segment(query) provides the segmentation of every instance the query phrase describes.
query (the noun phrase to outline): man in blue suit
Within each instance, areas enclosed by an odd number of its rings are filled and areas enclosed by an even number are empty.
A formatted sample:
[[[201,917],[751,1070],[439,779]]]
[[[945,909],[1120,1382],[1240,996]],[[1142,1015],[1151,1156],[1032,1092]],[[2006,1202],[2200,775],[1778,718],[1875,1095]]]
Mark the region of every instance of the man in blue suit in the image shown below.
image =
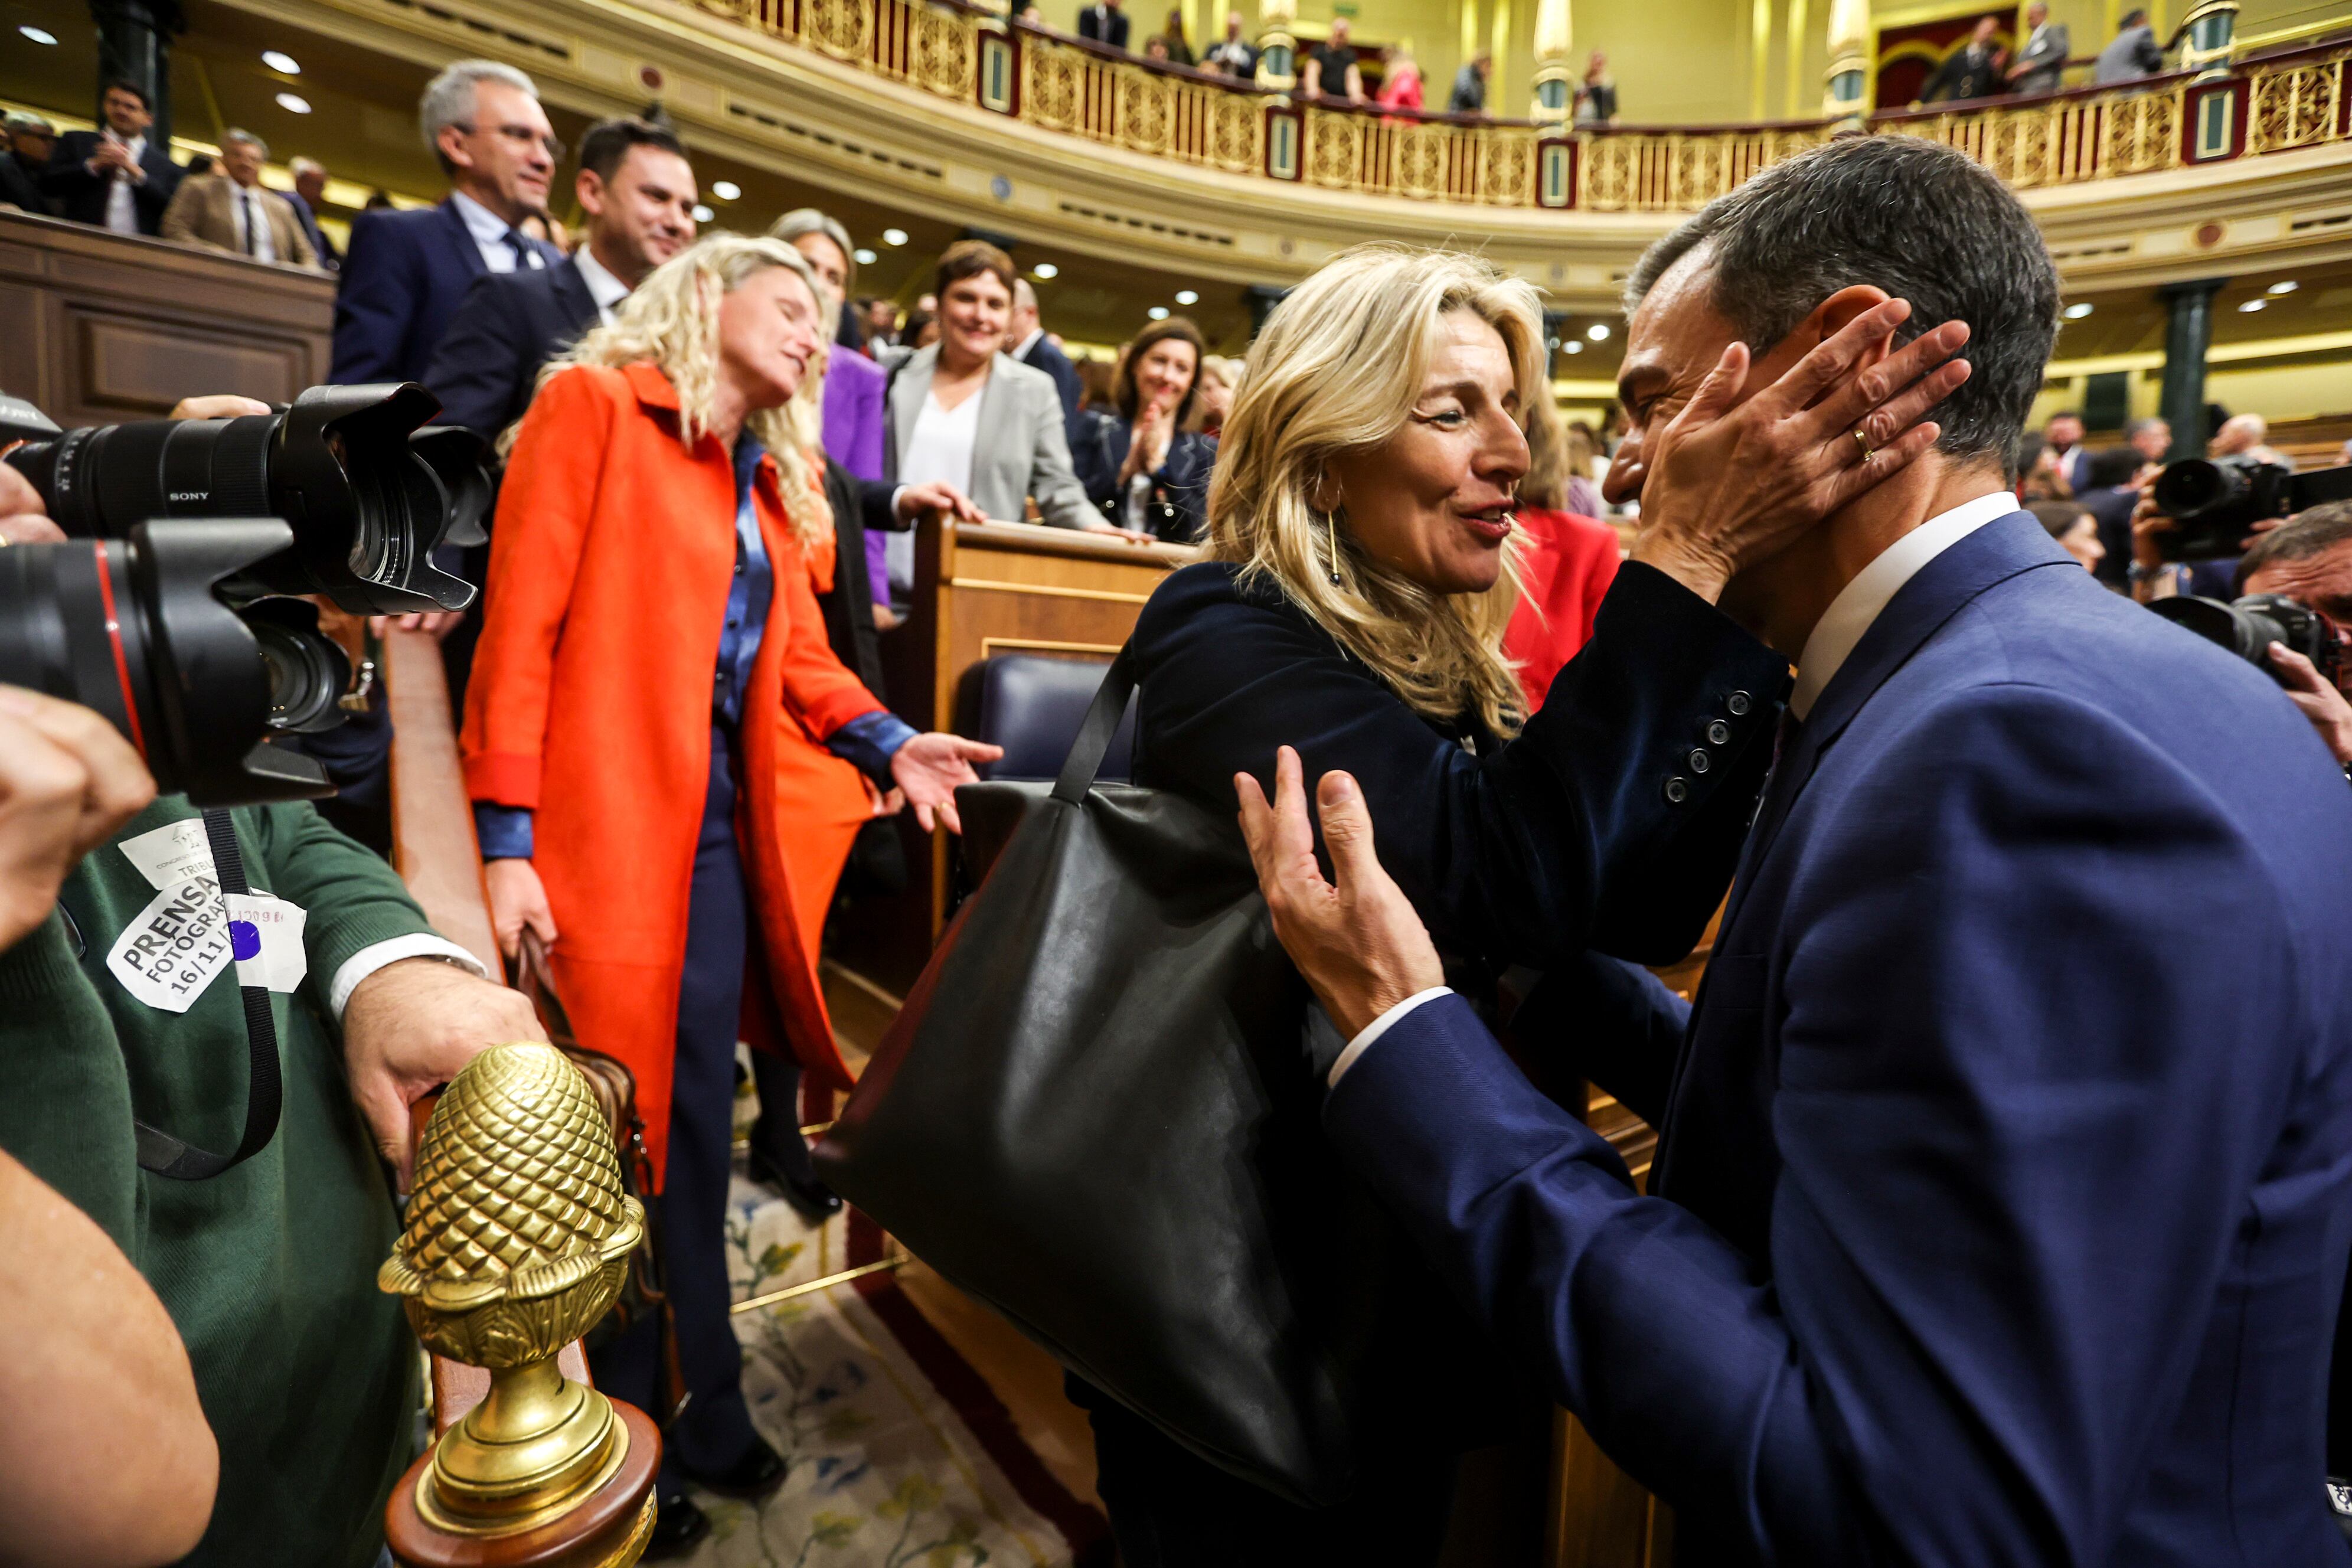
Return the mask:
[[[1053,378],[1064,409],[1066,425],[1075,437],[1076,419],[1084,393],[1079,375],[1066,353],[1050,340],[1042,326],[1039,305],[1034,288],[1026,278],[1016,279],[1005,338],[1005,352],[1015,361],[1044,372]]]
[[[149,135],[154,116],[145,90],[126,79],[108,82],[101,96],[101,126],[92,132],[69,132],[58,140],[41,180],[41,191],[58,202],[62,216],[126,234],[155,236],[184,170],[171,160],[166,140]]]
[[[516,225],[546,208],[551,178],[562,151],[529,78],[512,68],[482,59],[454,63],[426,85],[418,113],[425,140],[451,181],[450,195],[432,209],[363,214],[354,220],[340,279],[330,380],[344,384],[422,380],[437,344],[474,281],[486,274],[556,267],[565,260],[560,249],[520,234]]]
[[[1726,586],[1720,604],[1798,669],[1779,752],[1695,1009],[1641,971],[1593,955],[1561,966],[1513,1024],[1525,1051],[1557,1050],[1663,1131],[1645,1196],[1605,1142],[1529,1085],[1444,980],[1417,918],[1380,868],[1360,792],[1341,773],[1320,784],[1336,889],[1317,870],[1296,758],[1286,756],[1273,814],[1253,783],[1237,784],[1276,927],[1336,1023],[1325,1125],[1477,1315],[1631,1474],[1675,1507],[1684,1563],[2296,1565],[2352,1562],[2322,1494],[2323,1387],[2352,1226],[2352,928],[2339,887],[2352,858],[2352,800],[2333,759],[2265,675],[2100,589],[2013,502],[2014,452],[2055,332],[2056,279],[2032,223],[1999,181],[1958,153],[1912,138],[1856,138],[1773,167],[1670,235],[1636,268],[1621,392],[1633,427],[1610,481],[1620,497],[1856,310],[1897,295],[1922,325],[1967,321],[1972,377],[1941,406],[1937,448]],[[1627,788],[1663,786],[1648,759],[1627,764]]]

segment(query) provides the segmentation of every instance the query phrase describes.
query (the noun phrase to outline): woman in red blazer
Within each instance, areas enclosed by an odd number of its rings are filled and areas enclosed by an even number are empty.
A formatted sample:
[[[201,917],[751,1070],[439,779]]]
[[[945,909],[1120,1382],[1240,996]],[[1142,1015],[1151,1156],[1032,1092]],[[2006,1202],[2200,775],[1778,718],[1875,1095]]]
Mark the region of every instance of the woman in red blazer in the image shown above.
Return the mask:
[[[1614,580],[1622,554],[1617,533],[1607,523],[1571,509],[1570,497],[1580,490],[1591,493],[1590,483],[1578,486],[1574,458],[1584,444],[1572,438],[1549,399],[1538,399],[1526,424],[1530,465],[1518,485],[1516,520],[1523,542],[1517,563],[1519,596],[1502,637],[1503,654],[1516,668],[1530,714],[1541,709],[1552,679],[1591,637],[1600,605]]]
[[[722,1237],[731,1153],[735,1041],[793,1056],[832,1088],[851,1082],[833,1043],[815,968],[823,920],[855,833],[870,816],[911,802],[924,826],[955,822],[951,791],[998,749],[940,733],[918,735],[890,714],[831,651],[811,582],[830,580],[834,545],[808,365],[828,329],[806,262],[788,245],[714,235],[655,271],[602,327],[547,370],[515,439],[499,500],[462,745],[499,937],[511,952],[526,925],[550,942],[558,986],[583,1041],[632,1068],[657,1176],[664,1261],[689,1404],[667,1437],[656,1540],[681,1546],[709,1527],[682,1490],[682,1477],[731,1495],[760,1496],[782,1479],[784,1461],[753,1431],[740,1391]],[[658,1346],[649,1333],[626,1336],[596,1358],[599,1385],[653,1408]]]

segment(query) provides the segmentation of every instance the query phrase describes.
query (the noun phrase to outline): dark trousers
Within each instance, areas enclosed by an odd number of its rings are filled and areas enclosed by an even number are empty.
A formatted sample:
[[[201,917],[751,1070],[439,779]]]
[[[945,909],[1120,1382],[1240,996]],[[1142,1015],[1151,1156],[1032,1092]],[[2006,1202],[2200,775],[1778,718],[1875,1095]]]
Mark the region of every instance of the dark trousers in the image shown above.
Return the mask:
[[[1398,1452],[1361,1477],[1349,1501],[1314,1510],[1291,1504],[1197,1458],[1104,1394],[1073,1375],[1067,1378],[1067,1394],[1090,1414],[1097,1462],[1097,1489],[1110,1520],[1125,1568],[1293,1568],[1310,1563],[1348,1563],[1353,1568],[1432,1568],[1444,1546],[1459,1461],[1454,1452]]]
[[[673,1075],[667,1153],[659,1215],[665,1283],[674,1310],[687,1403],[667,1436],[661,1482],[665,1496],[675,1492],[682,1471],[707,1475],[727,1469],[742,1458],[756,1439],[740,1387],[740,1351],[731,1325],[724,1229],[731,1168],[735,1059],[745,967],[752,930],[745,878],[737,846],[731,731],[713,725],[709,786],[694,863]],[[598,1353],[591,1369],[600,1389],[648,1410],[657,1409],[658,1337],[649,1320]]]

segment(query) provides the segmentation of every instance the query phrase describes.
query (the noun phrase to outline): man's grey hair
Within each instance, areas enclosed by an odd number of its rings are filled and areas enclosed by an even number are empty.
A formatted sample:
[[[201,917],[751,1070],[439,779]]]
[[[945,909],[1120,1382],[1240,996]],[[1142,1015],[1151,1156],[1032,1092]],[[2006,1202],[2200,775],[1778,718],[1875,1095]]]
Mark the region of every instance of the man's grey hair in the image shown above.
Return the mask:
[[[449,166],[439,148],[438,138],[445,127],[469,125],[477,114],[478,84],[492,80],[517,89],[536,100],[539,95],[533,80],[515,67],[481,58],[454,62],[427,83],[419,101],[419,125],[425,144],[442,163],[446,174]]]
[[[2168,432],[2168,422],[2159,416],[2135,418],[2127,424],[2125,429],[2125,436],[2126,442],[2134,441],[2142,434],[2160,426],[2166,426]]]
[[[2013,478],[2019,443],[2054,346],[2059,300],[2058,278],[2040,233],[2018,199],[1994,174],[1956,150],[1911,136],[1856,136],[1840,140],[1766,169],[1652,245],[1627,279],[1624,303],[1629,316],[1665,272],[1688,257],[1706,268],[1708,300],[1761,359],[1826,299],[1848,287],[1871,284],[1914,309],[1897,336],[1903,342],[1954,319],[1969,323],[1970,377],[1933,413],[1941,429],[1937,449],[1956,459],[1992,458]]]
[[[771,226],[768,236],[789,245],[809,234],[823,234],[839,248],[845,268],[844,292],[845,298],[856,287],[857,268],[856,249],[845,226],[826,213],[813,207],[804,207],[786,213]]]
[[[307,174],[327,174],[328,171],[322,163],[314,159],[304,156],[298,156],[289,161],[289,173],[298,179]]]
[[[41,115],[24,110],[7,112],[5,121],[5,130],[11,133],[36,134],[54,138],[57,133],[52,122]]]
[[[225,151],[231,143],[251,146],[267,161],[270,152],[266,142],[256,134],[239,128],[229,128],[223,132],[222,144]]]

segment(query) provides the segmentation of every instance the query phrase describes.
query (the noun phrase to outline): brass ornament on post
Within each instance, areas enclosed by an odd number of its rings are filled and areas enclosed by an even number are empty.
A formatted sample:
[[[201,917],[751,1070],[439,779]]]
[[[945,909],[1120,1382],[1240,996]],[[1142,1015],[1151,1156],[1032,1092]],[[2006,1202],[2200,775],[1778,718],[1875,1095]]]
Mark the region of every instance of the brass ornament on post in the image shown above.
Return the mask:
[[[1533,39],[1536,66],[1530,117],[1539,121],[1559,124],[1569,121],[1574,95],[1574,72],[1570,58],[1572,51],[1572,26],[1570,0],[1538,0]]]
[[[544,1044],[506,1044],[481,1053],[450,1083],[425,1128],[404,1234],[379,1273],[380,1289],[398,1296],[421,1342],[444,1357],[490,1370],[489,1394],[442,1436],[415,1481],[415,1511],[430,1530],[478,1540],[540,1531],[579,1508],[616,1475],[630,1452],[629,1426],[604,1394],[563,1377],[555,1358],[612,1307],[645,1226],[643,1207],[625,1193],[609,1124],[583,1076],[558,1051]],[[651,1495],[625,1531],[619,1563],[634,1563],[652,1525]]]

